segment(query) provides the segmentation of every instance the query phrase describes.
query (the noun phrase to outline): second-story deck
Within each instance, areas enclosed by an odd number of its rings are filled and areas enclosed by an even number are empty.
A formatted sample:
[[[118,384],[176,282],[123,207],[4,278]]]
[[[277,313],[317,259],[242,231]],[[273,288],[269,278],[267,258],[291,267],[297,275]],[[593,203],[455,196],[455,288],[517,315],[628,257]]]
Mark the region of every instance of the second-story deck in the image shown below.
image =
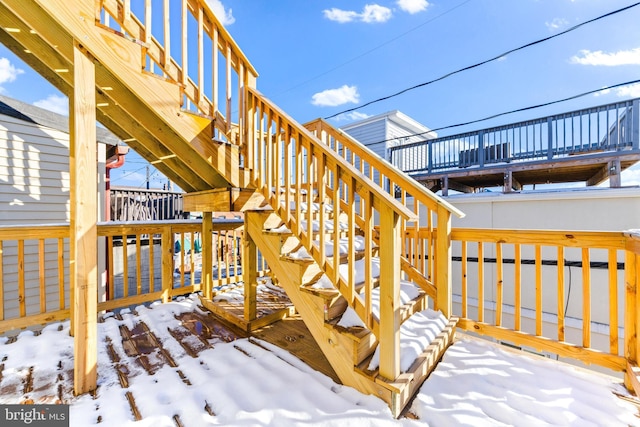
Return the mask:
[[[445,194],[450,189],[465,192],[474,192],[480,188],[503,187],[505,191],[520,190],[525,185],[570,182],[584,182],[588,186],[597,185],[609,179],[612,187],[621,187],[620,173],[640,160],[640,99],[629,100],[480,130],[396,146],[390,149],[390,159],[391,163],[435,191],[442,189]]]

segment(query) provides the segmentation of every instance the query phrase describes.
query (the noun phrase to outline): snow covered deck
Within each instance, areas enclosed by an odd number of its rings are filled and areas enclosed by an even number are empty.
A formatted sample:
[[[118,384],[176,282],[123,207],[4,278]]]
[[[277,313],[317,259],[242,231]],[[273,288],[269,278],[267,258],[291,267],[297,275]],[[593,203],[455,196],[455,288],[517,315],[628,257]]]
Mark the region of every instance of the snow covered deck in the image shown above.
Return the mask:
[[[639,425],[638,404],[618,380],[545,359],[514,352],[501,346],[470,338],[459,339],[446,353],[443,360],[422,387],[407,417],[395,420],[385,402],[338,384],[286,351],[258,338],[243,338],[241,333],[224,326],[209,313],[200,309],[197,295],[169,303],[152,305],[108,316],[99,325],[99,388],[94,396],[73,397],[72,361],[73,344],[68,321],[50,325],[37,335],[29,331],[22,332],[15,340],[0,337],[0,403],[52,403],[60,401],[71,404],[71,426],[87,426],[99,423],[106,426],[147,425],[161,426],[248,425],[308,426],[467,425],[471,426],[522,425]],[[304,338],[290,331],[283,334],[293,346]]]

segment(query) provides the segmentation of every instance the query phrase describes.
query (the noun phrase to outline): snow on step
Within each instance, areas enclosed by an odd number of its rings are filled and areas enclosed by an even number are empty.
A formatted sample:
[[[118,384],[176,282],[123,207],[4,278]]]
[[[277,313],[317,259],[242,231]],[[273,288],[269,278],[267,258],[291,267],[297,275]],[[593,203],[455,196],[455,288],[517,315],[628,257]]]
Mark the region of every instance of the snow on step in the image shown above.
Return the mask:
[[[400,332],[400,353],[401,357],[400,366],[402,372],[406,372],[417,358],[431,343],[439,333],[443,331],[447,324],[447,319],[441,312],[427,309],[414,314],[401,325]],[[418,297],[420,293],[418,288],[414,283],[407,281],[401,281],[400,296],[401,304],[406,304]],[[337,325],[345,328],[354,327],[366,327],[353,308],[348,307]],[[380,313],[380,291],[378,287],[372,291],[372,309],[374,314],[379,317]],[[375,370],[379,365],[379,347],[378,345],[368,367],[369,370]]]
[[[365,282],[365,259],[355,261],[355,275],[354,280],[356,284]],[[315,289],[335,289],[334,285],[326,275],[322,275],[320,279],[311,287]],[[380,274],[380,259],[376,257],[371,257],[371,276],[376,279]],[[340,276],[346,281],[348,280],[349,268],[349,264],[341,264],[339,267]]]
[[[274,228],[269,230],[270,232],[275,233],[291,233],[291,230],[284,224],[279,227]],[[329,220],[325,222],[325,226],[324,228],[325,232],[334,232],[334,222]],[[312,231],[316,232],[320,231],[320,226],[319,221],[315,220],[311,222],[312,227]],[[338,227],[340,231],[345,231],[349,228],[347,223],[340,222]],[[309,230],[308,221],[301,221],[300,226],[302,229]]]
[[[295,259],[310,259],[312,258],[308,251],[303,247],[294,252],[288,254],[289,257]],[[363,236],[354,236],[354,251],[358,252],[365,250],[365,240]],[[339,254],[344,255],[348,253],[349,249],[349,238],[341,238],[339,241]],[[334,246],[333,241],[330,241],[325,244],[325,255],[328,257],[332,257],[334,253]],[[312,242],[315,246],[319,246],[321,241],[316,240]]]

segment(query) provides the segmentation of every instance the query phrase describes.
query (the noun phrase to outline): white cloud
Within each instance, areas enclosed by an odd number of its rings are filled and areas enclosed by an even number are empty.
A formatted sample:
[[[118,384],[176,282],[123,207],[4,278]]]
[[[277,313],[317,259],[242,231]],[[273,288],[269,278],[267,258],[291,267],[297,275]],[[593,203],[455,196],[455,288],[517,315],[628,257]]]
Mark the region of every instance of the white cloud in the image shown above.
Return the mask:
[[[415,14],[426,10],[429,5],[428,0],[397,0],[397,4],[402,10],[411,14]]]
[[[68,111],[69,105],[68,98],[64,96],[54,95],[50,95],[45,99],[34,102],[33,105],[56,113],[64,115],[68,115]]]
[[[11,64],[8,58],[1,57],[0,60],[0,85],[6,83],[14,82],[18,75],[25,73],[22,69],[17,68]],[[5,90],[0,86],[0,94]]]
[[[349,103],[355,103],[359,102],[359,96],[356,86],[351,86],[343,85],[342,87],[335,89],[328,89],[321,92],[317,93],[312,96],[312,104],[318,106],[337,106]]]
[[[325,18],[341,23],[346,23],[354,21],[359,21],[367,23],[380,23],[388,21],[392,16],[392,12],[389,8],[375,4],[367,4],[361,13],[335,8],[327,9],[323,11]]]
[[[232,14],[232,9],[226,10],[225,7],[220,0],[206,0],[209,6],[213,12],[223,25],[230,25],[234,23],[235,19]]]
[[[354,11],[347,11],[335,8],[324,10],[323,13],[327,19],[341,23],[346,23],[355,20],[359,19],[360,16],[361,15]]]
[[[634,84],[625,86],[613,89],[615,95],[619,97],[631,97],[633,98],[640,97],[640,84]],[[593,95],[597,97],[602,96],[612,93],[612,89],[604,89],[596,93]]]
[[[640,97],[640,84],[634,84],[632,85],[624,86],[616,89],[616,92],[617,96],[622,97],[634,97],[632,98]]]
[[[555,31],[565,27],[570,23],[565,19],[563,18],[555,18],[550,22],[545,22],[545,24],[550,31]]]
[[[630,168],[622,172],[622,181],[624,186],[628,186],[635,185],[640,186],[640,167],[637,165],[635,165]]]
[[[368,23],[380,23],[388,21],[392,16],[392,12],[389,8],[375,4],[371,5],[367,4],[364,9],[362,13],[362,21]]]
[[[610,66],[633,65],[640,65],[640,48],[634,48],[636,49],[625,50],[612,53],[608,53],[601,51],[597,51],[593,52],[588,50],[581,50],[579,54],[574,56],[570,60],[570,62],[575,64],[599,66]]]

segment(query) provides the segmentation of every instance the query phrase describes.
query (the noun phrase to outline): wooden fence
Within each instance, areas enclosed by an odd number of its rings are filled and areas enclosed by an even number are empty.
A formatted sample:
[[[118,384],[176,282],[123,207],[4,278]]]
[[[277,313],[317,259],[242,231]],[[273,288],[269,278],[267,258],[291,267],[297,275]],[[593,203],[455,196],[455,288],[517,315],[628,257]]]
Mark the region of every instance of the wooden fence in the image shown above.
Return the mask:
[[[454,313],[460,316],[459,328],[540,352],[546,352],[619,371],[625,371],[626,365],[623,347],[633,340],[629,319],[624,320],[624,313],[633,308],[635,295],[625,292],[624,277],[637,276],[630,261],[632,257],[626,247],[630,238],[621,232],[600,232],[476,229],[452,229],[452,265],[454,284]],[[415,248],[430,247],[431,229],[407,230],[405,242],[407,256],[412,257],[424,252]]]
[[[208,252],[202,246],[202,220],[153,222],[102,223],[98,225],[98,235],[104,239],[106,282],[98,308],[99,312],[159,300],[167,301],[176,296],[204,290],[202,282],[201,259]],[[0,333],[69,318],[69,225],[56,225],[0,227]],[[243,240],[242,221],[223,221],[213,220],[210,254],[213,268],[210,291],[212,296],[222,286],[242,281],[241,259]],[[261,259],[259,270],[264,271],[268,268]]]

